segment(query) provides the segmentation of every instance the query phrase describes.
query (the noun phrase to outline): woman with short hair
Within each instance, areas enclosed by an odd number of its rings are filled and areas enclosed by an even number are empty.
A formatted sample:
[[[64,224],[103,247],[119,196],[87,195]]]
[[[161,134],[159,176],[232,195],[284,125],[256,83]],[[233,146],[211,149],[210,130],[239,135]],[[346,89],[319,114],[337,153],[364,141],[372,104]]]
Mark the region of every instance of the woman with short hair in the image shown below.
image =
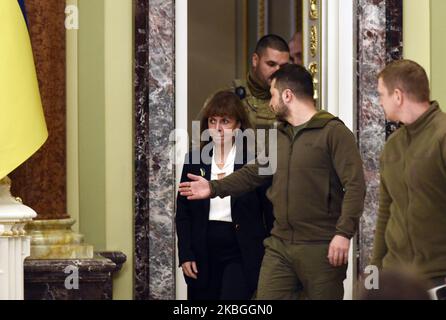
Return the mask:
[[[188,300],[240,300],[251,299],[256,289],[261,264],[264,252],[263,241],[269,234],[273,221],[271,207],[265,199],[267,185],[237,197],[216,198],[197,201],[188,201],[186,197],[177,196],[176,224],[180,265],[183,271],[188,288]],[[201,113],[201,134],[207,129],[211,139],[210,144],[201,143],[200,150],[193,150],[187,155],[182,174],[181,182],[189,181],[187,174],[192,174],[202,176],[209,180],[223,178],[244,166],[251,155],[247,153],[246,139],[236,139],[236,135],[251,127],[243,105],[238,96],[231,91],[219,91],[208,102]],[[209,151],[209,161],[205,161],[206,147]],[[199,159],[199,163],[193,163],[193,159]],[[198,152],[199,156],[193,156],[193,152]]]

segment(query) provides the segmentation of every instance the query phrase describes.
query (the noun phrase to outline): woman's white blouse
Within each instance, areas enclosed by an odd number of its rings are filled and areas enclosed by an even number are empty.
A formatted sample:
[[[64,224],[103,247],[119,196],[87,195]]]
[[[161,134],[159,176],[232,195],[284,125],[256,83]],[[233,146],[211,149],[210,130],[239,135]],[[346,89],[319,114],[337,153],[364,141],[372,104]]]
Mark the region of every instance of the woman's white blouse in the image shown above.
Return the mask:
[[[224,198],[217,197],[210,200],[210,205],[209,220],[216,221],[232,222],[231,211],[231,198],[232,197],[228,196]],[[223,174],[226,176],[230,175],[234,170],[235,157],[236,153],[236,148],[235,143],[228,155],[223,168],[221,169],[218,167],[215,161],[215,157],[216,151],[214,146],[212,159],[211,174],[211,180],[217,180],[219,175]]]

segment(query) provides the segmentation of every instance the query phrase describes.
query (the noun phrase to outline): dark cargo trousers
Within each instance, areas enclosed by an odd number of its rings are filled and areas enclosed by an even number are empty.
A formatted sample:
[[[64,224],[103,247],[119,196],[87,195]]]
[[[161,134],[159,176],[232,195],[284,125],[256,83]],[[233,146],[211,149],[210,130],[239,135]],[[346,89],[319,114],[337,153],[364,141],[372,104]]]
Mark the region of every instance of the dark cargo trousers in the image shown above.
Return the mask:
[[[287,300],[303,298],[314,300],[342,300],[344,295],[343,282],[346,277],[347,265],[336,267],[331,266],[327,257],[329,244],[291,244],[273,236],[264,240],[265,249],[265,253],[261,268],[256,299],[261,300]]]

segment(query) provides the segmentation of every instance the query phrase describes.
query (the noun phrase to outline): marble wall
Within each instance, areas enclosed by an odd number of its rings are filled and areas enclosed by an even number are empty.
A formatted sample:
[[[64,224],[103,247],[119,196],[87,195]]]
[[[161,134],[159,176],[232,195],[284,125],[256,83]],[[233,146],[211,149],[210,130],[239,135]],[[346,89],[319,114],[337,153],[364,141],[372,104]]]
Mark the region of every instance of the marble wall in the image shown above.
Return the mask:
[[[358,26],[357,42],[358,46],[357,58],[358,84],[358,115],[359,145],[364,164],[367,187],[364,213],[360,225],[359,248],[360,252],[359,273],[368,265],[371,255],[378,207],[379,191],[379,157],[387,137],[394,128],[391,124],[386,123],[384,113],[380,106],[377,91],[377,75],[388,62],[402,57],[402,2],[397,0],[358,0],[357,6]]]
[[[135,248],[135,299],[175,299],[175,239],[173,222],[175,201],[175,170],[169,163],[169,134],[175,127],[174,82],[175,75],[174,64],[174,21],[175,4],[173,0],[137,0],[135,11],[135,63],[136,67],[135,80],[135,131]]]
[[[148,149],[149,151],[148,130],[148,32],[148,4],[147,0],[137,0],[135,4],[135,72],[134,76],[135,86],[135,188],[135,215],[134,219],[135,227],[135,282],[134,295],[136,299],[147,299],[149,295],[149,274],[148,270],[149,264],[149,213],[148,209],[149,193],[148,180],[149,172]]]

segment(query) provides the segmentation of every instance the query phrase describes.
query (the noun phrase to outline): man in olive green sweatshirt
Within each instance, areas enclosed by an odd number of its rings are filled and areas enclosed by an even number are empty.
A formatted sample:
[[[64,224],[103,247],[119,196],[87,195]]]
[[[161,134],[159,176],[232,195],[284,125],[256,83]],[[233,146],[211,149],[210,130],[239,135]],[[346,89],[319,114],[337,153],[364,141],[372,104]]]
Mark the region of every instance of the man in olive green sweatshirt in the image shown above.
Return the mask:
[[[380,159],[380,167],[381,179],[379,209],[374,244],[372,264],[385,269],[397,269],[403,267],[414,269],[425,279],[430,281],[432,287],[445,283],[446,271],[446,115],[441,111],[437,102],[430,102],[430,92],[428,78],[424,69],[414,61],[402,60],[390,64],[379,74],[378,89],[381,104],[388,120],[399,122],[403,124],[387,141]]]
[[[265,255],[261,268],[257,294],[257,299],[292,299],[302,288],[304,296],[310,299],[343,299],[343,283],[346,273],[350,240],[357,230],[358,222],[363,210],[363,203],[365,195],[365,186],[362,163],[353,134],[340,120],[327,112],[316,111],[312,76],[304,67],[297,65],[285,65],[272,75],[270,107],[283,123],[278,127],[277,140],[277,169],[269,175],[261,175],[259,163],[247,165],[222,180],[208,182],[204,178],[192,175],[187,175],[191,181],[182,183],[179,190],[182,196],[187,196],[189,200],[202,199],[218,196],[225,197],[229,195],[234,197],[257,187],[272,178],[272,184],[266,194],[273,204],[275,220],[271,237],[265,240]],[[242,229],[250,226],[237,226]]]

